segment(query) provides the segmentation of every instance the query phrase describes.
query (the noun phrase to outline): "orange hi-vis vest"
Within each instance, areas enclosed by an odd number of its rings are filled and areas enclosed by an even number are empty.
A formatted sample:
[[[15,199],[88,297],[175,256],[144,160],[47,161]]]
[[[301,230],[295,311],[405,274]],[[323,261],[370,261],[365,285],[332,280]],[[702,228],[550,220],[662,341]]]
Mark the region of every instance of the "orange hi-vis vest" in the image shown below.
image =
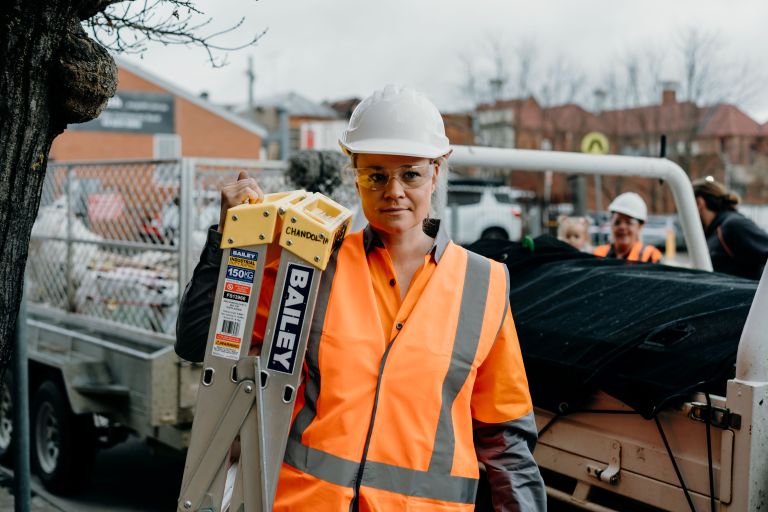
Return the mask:
[[[661,260],[662,254],[657,248],[651,245],[644,245],[638,240],[632,247],[625,259],[629,261],[648,262],[656,263]],[[615,257],[615,251],[612,244],[599,245],[594,249],[593,253],[595,256],[606,257]]]
[[[509,310],[507,267],[448,243],[420,297],[406,318],[395,318],[395,336],[388,340],[380,323],[362,233],[349,234],[322,277],[305,360],[304,381],[300,387],[274,506],[274,511],[473,511],[478,475],[478,464],[473,439],[473,417],[483,416],[485,405],[473,403],[473,392],[478,393],[478,369],[491,351]],[[507,378],[521,378],[520,396],[509,397],[508,387],[499,401],[507,402],[501,422],[524,417],[532,410],[521,362],[521,375]]]

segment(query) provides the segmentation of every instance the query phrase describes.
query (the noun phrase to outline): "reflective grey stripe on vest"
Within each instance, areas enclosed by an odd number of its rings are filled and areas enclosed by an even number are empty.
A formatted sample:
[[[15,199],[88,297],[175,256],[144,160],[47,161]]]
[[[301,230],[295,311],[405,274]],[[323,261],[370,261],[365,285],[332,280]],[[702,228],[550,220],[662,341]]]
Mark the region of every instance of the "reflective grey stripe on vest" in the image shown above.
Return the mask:
[[[330,295],[330,292],[336,269],[338,251],[336,251],[331,258],[323,274],[317,295],[315,308],[311,326],[305,359],[309,373],[305,377],[305,384],[304,393],[305,403],[297,415],[291,427],[289,436],[299,442],[303,433],[316,416],[316,406],[320,391],[319,356],[319,345]]]
[[[470,504],[474,504],[478,481],[472,478],[460,477],[428,471],[420,471],[367,460],[361,485],[405,495],[443,501]]]
[[[469,504],[474,503],[477,486],[477,479],[414,470],[367,460],[361,485],[404,495],[443,501]],[[323,451],[305,446],[294,439],[288,439],[285,462],[299,470],[320,479],[343,487],[352,488],[358,471],[359,463],[343,459]]]
[[[454,430],[451,410],[456,397],[463,386],[469,374],[476,355],[483,323],[490,278],[490,260],[468,251],[468,257],[458,323],[454,341],[450,364],[442,389],[442,402],[429,469],[429,473],[450,474],[453,463],[455,444]]]
[[[508,267],[506,265],[502,265],[505,275],[505,299],[504,308],[501,316],[501,320],[494,339],[497,339],[506,319],[507,311],[510,306],[509,295],[510,297],[510,280]]]
[[[325,481],[344,487],[352,488],[358,473],[359,463],[347,460],[326,452],[303,445],[300,441],[289,437],[286,450],[284,462],[303,472]]]

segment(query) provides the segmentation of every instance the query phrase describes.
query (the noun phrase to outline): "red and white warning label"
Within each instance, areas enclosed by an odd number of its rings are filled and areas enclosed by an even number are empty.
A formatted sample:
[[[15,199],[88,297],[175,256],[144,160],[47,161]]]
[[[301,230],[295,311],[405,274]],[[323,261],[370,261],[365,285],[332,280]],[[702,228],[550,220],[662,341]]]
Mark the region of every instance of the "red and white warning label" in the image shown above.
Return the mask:
[[[251,333],[244,333],[247,311],[252,296],[258,253],[240,249],[232,249],[228,259],[224,285],[218,313],[218,318],[212,351],[212,355],[234,360],[239,360],[244,337]]]

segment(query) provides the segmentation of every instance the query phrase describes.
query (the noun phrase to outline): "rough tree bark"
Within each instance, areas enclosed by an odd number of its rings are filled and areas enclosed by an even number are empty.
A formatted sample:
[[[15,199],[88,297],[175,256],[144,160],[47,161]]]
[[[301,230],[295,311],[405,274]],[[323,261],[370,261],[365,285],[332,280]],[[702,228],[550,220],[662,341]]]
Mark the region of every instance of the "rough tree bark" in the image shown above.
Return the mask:
[[[68,123],[82,122],[95,118],[115,92],[117,84],[117,69],[114,61],[105,49],[86,35],[80,21],[88,18],[114,1],[102,0],[4,0],[0,9],[0,50],[3,56],[0,69],[0,374],[9,359],[12,336],[21,298],[24,272],[31,230],[38,210],[49,150],[55,137],[65,129]]]

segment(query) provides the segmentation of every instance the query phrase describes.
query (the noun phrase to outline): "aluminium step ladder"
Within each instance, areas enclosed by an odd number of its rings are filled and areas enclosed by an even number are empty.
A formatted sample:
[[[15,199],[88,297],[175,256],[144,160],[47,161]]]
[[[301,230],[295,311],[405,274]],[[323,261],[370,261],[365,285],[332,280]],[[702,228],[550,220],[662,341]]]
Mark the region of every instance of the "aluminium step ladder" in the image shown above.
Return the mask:
[[[223,253],[194,419],[177,511],[182,512],[264,512],[271,511],[287,440],[320,280],[331,256],[343,239],[351,219],[350,211],[321,194],[299,190],[266,195],[261,203],[238,205],[228,210],[221,245]],[[260,357],[249,355],[253,327],[269,246],[279,236],[280,259]],[[231,448],[239,438],[239,454]]]

